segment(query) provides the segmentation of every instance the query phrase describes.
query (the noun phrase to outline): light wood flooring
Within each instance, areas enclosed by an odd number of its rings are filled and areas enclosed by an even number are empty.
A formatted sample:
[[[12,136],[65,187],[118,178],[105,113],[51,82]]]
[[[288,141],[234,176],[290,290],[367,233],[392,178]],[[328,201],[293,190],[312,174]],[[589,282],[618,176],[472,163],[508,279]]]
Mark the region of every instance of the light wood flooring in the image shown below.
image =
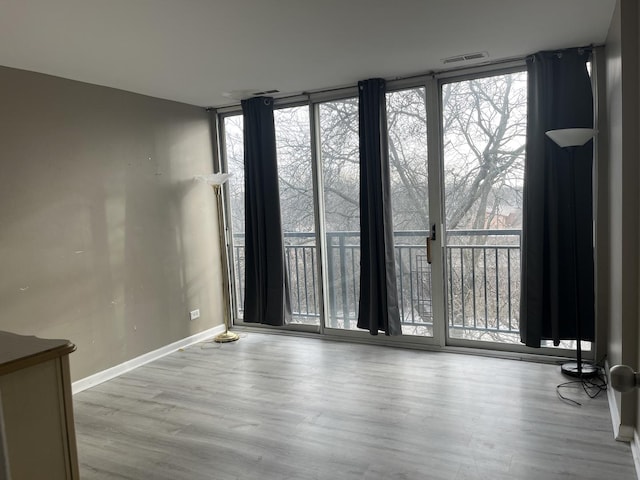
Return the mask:
[[[202,343],[178,352],[73,397],[82,479],[179,480],[259,480],[490,479],[602,479],[623,480],[636,478],[629,444],[614,441],[605,393],[593,400],[577,389],[568,393],[584,405],[570,405],[557,398],[555,386],[564,380],[557,366],[467,355],[418,351],[329,341],[311,338],[249,333],[233,344]]]

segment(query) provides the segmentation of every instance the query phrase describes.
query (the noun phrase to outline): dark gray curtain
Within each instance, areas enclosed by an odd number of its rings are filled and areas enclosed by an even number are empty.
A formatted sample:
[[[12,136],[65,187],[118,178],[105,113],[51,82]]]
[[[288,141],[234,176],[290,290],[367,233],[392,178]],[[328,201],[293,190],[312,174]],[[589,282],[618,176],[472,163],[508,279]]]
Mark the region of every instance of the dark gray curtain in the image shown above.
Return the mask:
[[[386,87],[383,79],[371,79],[359,82],[359,136],[360,158],[360,214],[361,236],[360,291],[358,319],[357,326],[376,336],[380,330],[387,335],[401,335],[401,328],[398,305],[395,269],[393,227],[390,194],[390,179],[387,144]]]
[[[272,98],[257,97],[242,101],[244,126],[245,196],[245,290],[244,321],[279,326],[286,324],[290,320],[291,310],[286,275],[283,235],[281,223],[275,135]]]
[[[592,217],[592,175],[593,141],[574,150],[575,157],[559,147],[544,134],[549,130],[566,128],[593,128],[593,102],[591,84],[586,65],[590,55],[590,49],[571,49],[554,52],[541,52],[527,58],[528,78],[528,122],[525,172],[520,323],[521,341],[530,347],[539,347],[541,339],[551,339],[556,346],[560,340],[576,339],[576,311],[579,320],[582,340],[594,341],[594,279]],[[572,160],[575,174],[576,219],[570,215],[570,197],[572,190],[571,164]],[[574,262],[574,239],[576,246],[578,262]]]

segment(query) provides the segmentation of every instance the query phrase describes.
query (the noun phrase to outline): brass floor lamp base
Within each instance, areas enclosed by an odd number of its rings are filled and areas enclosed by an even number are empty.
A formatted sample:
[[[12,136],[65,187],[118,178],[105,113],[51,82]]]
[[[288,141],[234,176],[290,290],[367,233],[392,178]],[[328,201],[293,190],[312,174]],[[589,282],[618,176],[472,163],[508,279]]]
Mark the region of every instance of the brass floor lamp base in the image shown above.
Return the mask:
[[[236,341],[240,338],[238,335],[232,332],[228,331],[226,331],[214,337],[214,341],[218,343],[224,343]]]

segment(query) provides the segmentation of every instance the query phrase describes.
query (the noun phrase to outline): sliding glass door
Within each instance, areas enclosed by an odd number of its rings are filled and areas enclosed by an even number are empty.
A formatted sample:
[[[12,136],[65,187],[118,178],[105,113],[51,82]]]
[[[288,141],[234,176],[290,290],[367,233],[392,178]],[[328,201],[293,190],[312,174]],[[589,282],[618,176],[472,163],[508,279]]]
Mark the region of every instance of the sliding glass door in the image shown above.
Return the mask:
[[[416,87],[387,93],[387,103],[389,158],[391,177],[391,194],[394,230],[395,253],[398,293],[403,335],[433,337],[433,324],[432,265],[428,255],[426,242],[430,232],[429,189],[426,87]]]
[[[427,257],[426,239],[429,227],[426,87],[417,87],[389,92],[386,96],[389,139],[388,143],[391,179],[391,188],[398,295],[403,335],[433,336],[433,319],[431,266]],[[327,266],[327,299],[328,308],[324,327],[331,329],[356,330],[359,293],[360,251],[359,174],[358,103],[356,97],[321,103],[318,107],[320,152]]]
[[[527,74],[521,67],[485,72],[389,84],[386,98],[392,210],[398,295],[403,337],[392,341],[423,342],[437,345],[473,343],[508,349],[524,349],[519,343],[520,255],[527,111]],[[357,328],[360,281],[360,249],[358,100],[353,88],[340,95],[327,95],[290,105],[277,105],[274,111],[285,256],[294,318],[290,328],[304,328],[336,335],[369,335]],[[233,245],[232,255],[235,321],[243,321],[244,196],[242,146],[242,116],[237,112],[222,116],[224,164],[233,175],[229,187]]]
[[[527,112],[527,72],[518,71],[495,75],[467,78],[442,84],[443,191],[444,197],[447,321],[449,338],[456,339],[487,341],[501,343],[519,343],[520,254]]]

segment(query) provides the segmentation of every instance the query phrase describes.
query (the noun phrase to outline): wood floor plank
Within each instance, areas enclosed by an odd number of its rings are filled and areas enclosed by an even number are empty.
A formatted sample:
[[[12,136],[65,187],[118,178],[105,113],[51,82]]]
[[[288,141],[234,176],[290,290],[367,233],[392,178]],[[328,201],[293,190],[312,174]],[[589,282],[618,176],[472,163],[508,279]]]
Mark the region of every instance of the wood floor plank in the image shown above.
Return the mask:
[[[593,400],[577,389],[568,394],[582,403],[580,407],[560,401],[554,387],[565,380],[556,366],[476,356],[407,350],[277,335],[249,334],[238,342],[223,345],[203,343],[178,352],[74,396],[77,438],[83,480],[114,479],[122,480],[171,479],[269,480],[488,479],[636,479],[629,445],[614,441],[605,394]]]

